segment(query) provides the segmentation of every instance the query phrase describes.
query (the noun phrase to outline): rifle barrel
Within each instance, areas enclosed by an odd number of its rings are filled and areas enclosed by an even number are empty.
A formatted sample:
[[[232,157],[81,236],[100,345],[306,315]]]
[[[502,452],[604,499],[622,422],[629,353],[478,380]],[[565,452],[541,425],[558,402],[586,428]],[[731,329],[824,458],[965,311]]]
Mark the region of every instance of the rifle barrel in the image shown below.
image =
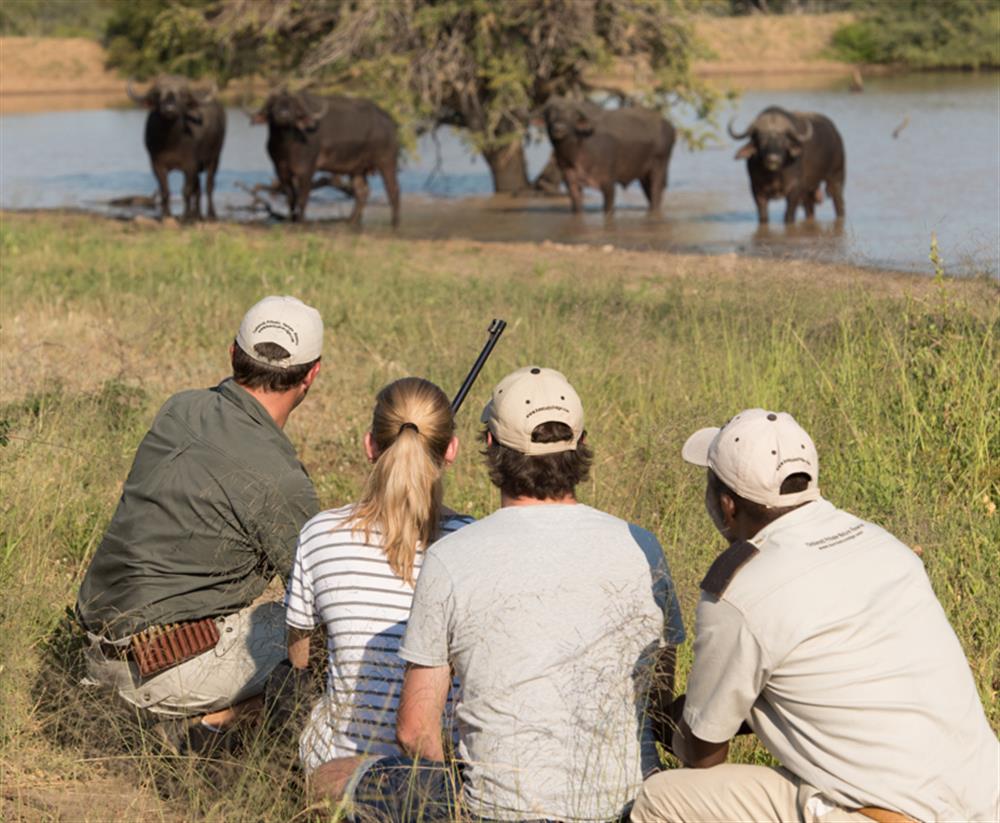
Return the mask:
[[[507,325],[505,320],[494,318],[491,323],[488,330],[489,336],[481,352],[451,403],[451,409],[454,417],[458,411]]]

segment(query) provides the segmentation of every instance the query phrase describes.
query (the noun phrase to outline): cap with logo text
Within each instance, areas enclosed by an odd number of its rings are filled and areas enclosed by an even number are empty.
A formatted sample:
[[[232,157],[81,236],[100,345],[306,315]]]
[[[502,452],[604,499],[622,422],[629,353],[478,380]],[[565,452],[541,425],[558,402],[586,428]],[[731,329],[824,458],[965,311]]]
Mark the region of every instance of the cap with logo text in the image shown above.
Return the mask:
[[[818,472],[818,455],[813,441],[790,414],[750,408],[737,414],[722,427],[704,428],[691,435],[682,448],[682,458],[690,463],[709,468],[733,491],[745,499],[771,507],[792,506],[819,499]],[[782,484],[790,475],[805,473],[810,479],[806,490],[783,495],[780,491]]]
[[[308,363],[320,357],[322,351],[323,325],[319,312],[295,297],[287,296],[269,296],[256,303],[245,315],[240,326],[236,341],[241,350],[254,360],[271,366],[286,367]],[[271,343],[279,345],[289,353],[289,357],[271,360],[254,349],[260,343]]]
[[[580,398],[563,374],[553,369],[529,365],[510,374],[498,383],[482,413],[481,420],[500,444],[526,455],[541,455],[575,450],[583,432],[584,414]],[[537,426],[549,422],[565,423],[573,433],[571,439],[555,442],[533,442],[532,433]]]

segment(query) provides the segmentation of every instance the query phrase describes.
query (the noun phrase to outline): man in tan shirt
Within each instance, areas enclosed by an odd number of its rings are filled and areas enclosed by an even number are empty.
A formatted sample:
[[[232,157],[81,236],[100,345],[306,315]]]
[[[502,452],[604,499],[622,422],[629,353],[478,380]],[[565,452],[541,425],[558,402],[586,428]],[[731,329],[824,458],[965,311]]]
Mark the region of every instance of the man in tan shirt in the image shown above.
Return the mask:
[[[716,559],[703,582],[696,624],[695,657],[672,748],[688,768],[659,773],[645,782],[632,811],[632,823],[734,820],[777,821],[956,820],[1000,820],[1000,746],[985,717],[965,655],[931,587],[919,558],[888,532],[835,507],[819,495],[816,446],[790,415],[754,409],[739,413],[722,428],[703,429],[690,437],[681,452],[686,461],[707,467],[706,507],[730,547]],[[747,722],[782,767],[725,764],[730,739]]]

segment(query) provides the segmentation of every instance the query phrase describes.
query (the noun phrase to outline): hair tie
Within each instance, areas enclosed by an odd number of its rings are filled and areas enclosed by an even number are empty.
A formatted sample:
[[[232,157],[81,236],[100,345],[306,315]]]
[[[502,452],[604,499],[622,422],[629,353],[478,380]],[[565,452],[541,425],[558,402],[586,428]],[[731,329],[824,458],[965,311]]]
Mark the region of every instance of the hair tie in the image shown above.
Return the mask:
[[[419,434],[419,430],[418,426],[414,423],[410,422],[404,422],[399,428],[398,434],[400,434],[406,429],[411,429]]]

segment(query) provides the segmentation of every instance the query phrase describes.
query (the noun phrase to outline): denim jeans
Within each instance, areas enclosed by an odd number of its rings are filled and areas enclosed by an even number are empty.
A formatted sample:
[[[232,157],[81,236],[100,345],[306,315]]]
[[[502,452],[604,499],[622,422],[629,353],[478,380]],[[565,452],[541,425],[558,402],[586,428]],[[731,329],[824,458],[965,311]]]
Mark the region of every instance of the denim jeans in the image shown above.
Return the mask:
[[[368,764],[348,794],[352,804],[351,820],[355,823],[452,823],[458,819],[472,823],[492,823],[488,820],[461,813],[460,802],[462,780],[460,764],[431,761],[403,756],[377,758]],[[524,819],[519,823],[559,823],[554,821]],[[617,823],[628,823],[626,814]]]
[[[450,823],[456,819],[461,788],[461,777],[457,765],[401,756],[393,756],[377,759],[367,767],[350,794],[352,805],[352,819],[357,823]]]

